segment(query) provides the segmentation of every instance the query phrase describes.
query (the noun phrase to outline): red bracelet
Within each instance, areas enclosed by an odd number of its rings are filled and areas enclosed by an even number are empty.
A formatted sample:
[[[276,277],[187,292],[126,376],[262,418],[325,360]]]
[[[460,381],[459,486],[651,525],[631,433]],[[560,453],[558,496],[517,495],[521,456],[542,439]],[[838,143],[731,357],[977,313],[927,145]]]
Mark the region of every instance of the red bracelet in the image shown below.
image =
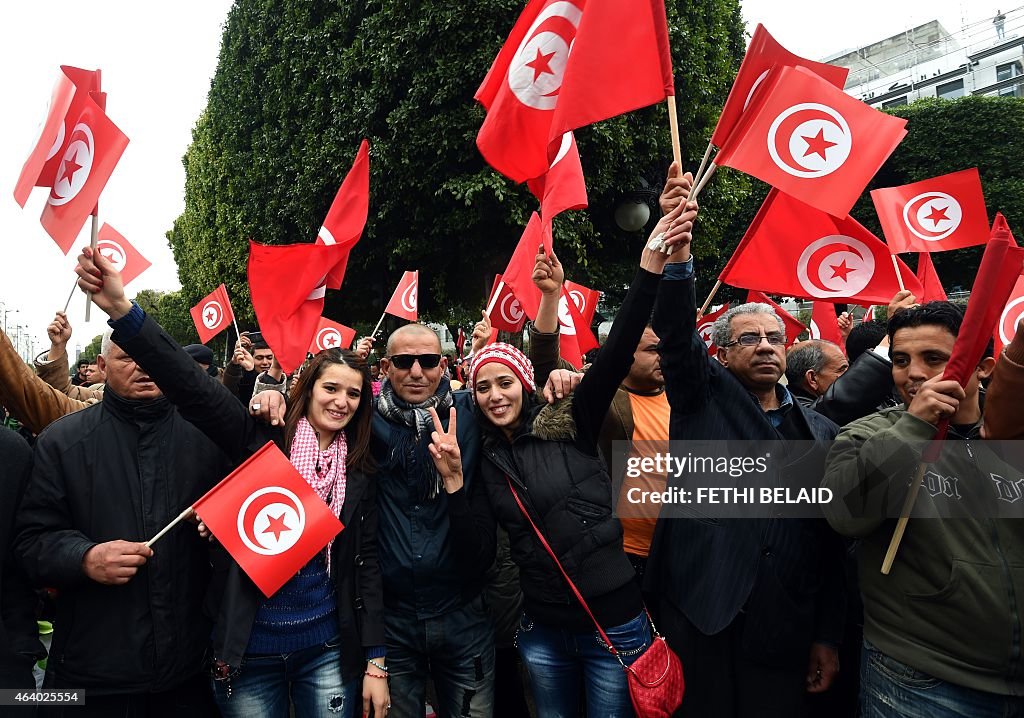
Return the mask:
[[[380,675],[371,673],[367,671],[363,674],[366,676],[372,677],[380,679],[387,679],[388,675]]]

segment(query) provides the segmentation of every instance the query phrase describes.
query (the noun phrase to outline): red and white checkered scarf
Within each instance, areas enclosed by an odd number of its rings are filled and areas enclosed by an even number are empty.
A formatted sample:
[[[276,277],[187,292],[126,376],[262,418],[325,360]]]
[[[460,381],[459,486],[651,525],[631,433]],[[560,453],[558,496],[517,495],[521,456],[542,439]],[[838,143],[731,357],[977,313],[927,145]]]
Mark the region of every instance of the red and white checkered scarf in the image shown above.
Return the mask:
[[[317,434],[304,416],[298,421],[290,450],[290,459],[291,463],[318,495],[330,508],[334,515],[340,517],[345,498],[346,482],[347,443],[344,431],[338,431],[329,447],[325,450],[320,450]],[[330,574],[332,540],[326,547],[327,570]]]

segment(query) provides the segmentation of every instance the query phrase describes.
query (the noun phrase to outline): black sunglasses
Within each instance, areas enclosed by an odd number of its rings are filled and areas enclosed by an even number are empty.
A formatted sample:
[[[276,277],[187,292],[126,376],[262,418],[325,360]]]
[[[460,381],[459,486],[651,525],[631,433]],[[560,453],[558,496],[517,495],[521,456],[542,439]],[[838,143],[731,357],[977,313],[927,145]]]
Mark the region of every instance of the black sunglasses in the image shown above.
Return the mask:
[[[410,370],[414,363],[418,361],[422,369],[434,369],[439,365],[441,358],[441,354],[397,354],[389,357],[390,362],[399,370]]]

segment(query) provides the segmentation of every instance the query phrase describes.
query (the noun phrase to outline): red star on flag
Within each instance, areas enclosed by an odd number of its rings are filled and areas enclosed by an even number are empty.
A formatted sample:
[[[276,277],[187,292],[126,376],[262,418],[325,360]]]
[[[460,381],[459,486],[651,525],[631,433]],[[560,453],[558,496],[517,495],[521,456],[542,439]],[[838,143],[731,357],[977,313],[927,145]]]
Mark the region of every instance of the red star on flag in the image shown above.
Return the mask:
[[[83,166],[77,163],[77,159],[78,149],[76,148],[74,155],[70,158],[63,161],[61,170],[61,174],[57,181],[59,182],[65,179],[70,183],[73,181],[73,175]]]
[[[536,82],[542,74],[554,74],[550,67],[550,61],[557,53],[553,51],[548,54],[544,54],[538,47],[535,59],[525,65],[534,70],[534,76],[533,81]]]
[[[273,533],[276,541],[280,540],[280,534],[293,530],[284,523],[284,513],[276,517],[269,517],[269,523],[267,528],[262,531],[262,533]]]
[[[213,323],[216,318],[216,314],[215,310],[211,306],[211,308],[207,310],[205,316],[209,323]]]
[[[937,226],[940,221],[949,221],[949,217],[945,214],[948,207],[939,208],[934,205],[930,214],[924,218],[933,221],[933,226]]]
[[[839,265],[830,265],[830,267],[833,271],[832,278],[838,277],[847,282],[847,276],[855,269],[849,268],[846,264],[845,258]]]
[[[805,157],[811,154],[816,154],[820,156],[822,160],[827,160],[826,153],[827,149],[838,144],[833,142],[829,141],[824,138],[824,129],[820,128],[818,134],[812,137],[801,136],[808,146],[804,154]]]

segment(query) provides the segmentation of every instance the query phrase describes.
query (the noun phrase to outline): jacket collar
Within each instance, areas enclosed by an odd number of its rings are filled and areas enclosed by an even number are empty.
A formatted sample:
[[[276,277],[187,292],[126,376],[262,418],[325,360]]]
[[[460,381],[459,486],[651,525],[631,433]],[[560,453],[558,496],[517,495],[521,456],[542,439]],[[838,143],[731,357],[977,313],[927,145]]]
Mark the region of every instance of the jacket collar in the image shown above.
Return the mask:
[[[102,403],[105,410],[127,421],[139,423],[148,423],[164,417],[173,411],[173,407],[165,397],[147,400],[131,400],[120,396],[108,386],[104,389]]]

